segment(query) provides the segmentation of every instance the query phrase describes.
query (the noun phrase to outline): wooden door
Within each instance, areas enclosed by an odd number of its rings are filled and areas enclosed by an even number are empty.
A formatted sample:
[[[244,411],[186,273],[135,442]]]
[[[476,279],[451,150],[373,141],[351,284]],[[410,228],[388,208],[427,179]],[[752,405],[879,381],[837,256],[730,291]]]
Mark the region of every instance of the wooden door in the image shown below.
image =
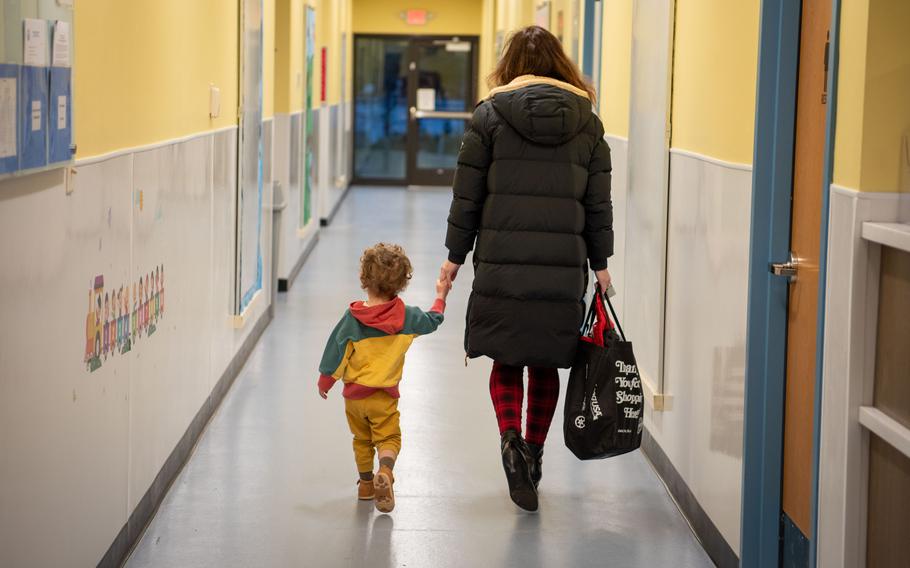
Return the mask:
[[[790,285],[788,310],[787,369],[785,400],[782,509],[806,537],[811,539],[811,513],[814,413],[814,390],[816,374],[816,352],[821,222],[826,122],[827,84],[826,49],[831,12],[831,0],[803,0],[802,6],[791,229],[791,250],[797,262],[797,277]]]

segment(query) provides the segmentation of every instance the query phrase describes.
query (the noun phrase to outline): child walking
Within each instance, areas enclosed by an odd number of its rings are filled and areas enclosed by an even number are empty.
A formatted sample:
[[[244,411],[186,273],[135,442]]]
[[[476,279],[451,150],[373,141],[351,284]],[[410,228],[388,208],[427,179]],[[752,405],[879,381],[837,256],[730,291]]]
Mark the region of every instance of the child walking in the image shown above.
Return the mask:
[[[442,275],[436,284],[437,299],[428,312],[405,304],[398,296],[407,286],[412,276],[412,265],[400,246],[380,243],[365,250],[361,258],[360,281],[369,299],[352,303],[330,336],[319,367],[318,391],[324,400],[336,381],[342,380],[346,415],[353,438],[353,450],[359,474],[358,498],[362,500],[375,499],[375,507],[384,514],[394,509],[393,468],[401,447],[398,401],[405,355],[414,338],[431,333],[443,322],[446,298],[452,283]],[[379,470],[374,476],[374,456],[378,450]]]

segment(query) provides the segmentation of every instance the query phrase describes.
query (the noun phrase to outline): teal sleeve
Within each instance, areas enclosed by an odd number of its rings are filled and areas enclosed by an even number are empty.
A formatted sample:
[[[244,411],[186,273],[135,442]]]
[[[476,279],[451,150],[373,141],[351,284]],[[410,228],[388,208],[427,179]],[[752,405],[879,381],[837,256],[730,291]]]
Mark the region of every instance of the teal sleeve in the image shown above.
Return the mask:
[[[347,310],[344,315],[335,327],[328,340],[319,365],[319,370],[320,374],[331,375],[336,371],[342,362],[346,351],[347,345],[351,338],[352,318]]]
[[[427,312],[419,308],[409,305],[406,309],[405,325],[402,333],[418,335],[426,335],[434,332],[443,323],[444,319],[443,313],[432,311]]]

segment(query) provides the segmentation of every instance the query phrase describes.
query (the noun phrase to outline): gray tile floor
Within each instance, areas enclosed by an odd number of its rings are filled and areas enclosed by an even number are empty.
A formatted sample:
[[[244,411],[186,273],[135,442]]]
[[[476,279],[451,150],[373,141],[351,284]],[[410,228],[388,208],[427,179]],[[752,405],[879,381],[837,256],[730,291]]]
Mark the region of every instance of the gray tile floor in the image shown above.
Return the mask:
[[[416,269],[414,279],[404,298],[408,303],[430,307],[442,249],[449,192],[432,190],[416,192],[393,188],[354,188],[290,290],[278,300],[277,314],[128,562],[131,567],[361,566],[454,567],[572,567],[591,566],[698,567],[712,564],[640,452],[604,461],[580,463],[563,447],[558,413],[545,455],[540,514],[523,514],[510,503],[498,455],[498,432],[486,386],[490,362],[479,358],[465,367],[461,337],[470,272],[463,273],[449,299],[446,322],[436,334],[418,339],[408,355],[401,401],[403,450],[396,468],[397,507],[390,516],[377,514],[370,503],[357,502],[353,459],[339,388],[324,402],[316,392],[317,365],[328,334],[349,302],[360,297],[357,269],[360,250],[379,240],[404,244]]]

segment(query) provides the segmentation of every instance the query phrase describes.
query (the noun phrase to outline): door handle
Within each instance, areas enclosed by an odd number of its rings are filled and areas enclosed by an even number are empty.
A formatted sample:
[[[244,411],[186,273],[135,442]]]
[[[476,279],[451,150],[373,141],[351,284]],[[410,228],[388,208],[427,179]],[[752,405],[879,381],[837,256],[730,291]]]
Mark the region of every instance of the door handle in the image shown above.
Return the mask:
[[[460,119],[467,120],[472,118],[474,115],[470,112],[444,111],[439,111],[417,110],[416,107],[410,107],[410,115],[411,119],[430,119],[434,118],[439,119]]]
[[[795,282],[797,278],[798,268],[798,260],[791,252],[789,261],[782,263],[769,263],[769,272],[774,275],[788,278],[789,282]]]

